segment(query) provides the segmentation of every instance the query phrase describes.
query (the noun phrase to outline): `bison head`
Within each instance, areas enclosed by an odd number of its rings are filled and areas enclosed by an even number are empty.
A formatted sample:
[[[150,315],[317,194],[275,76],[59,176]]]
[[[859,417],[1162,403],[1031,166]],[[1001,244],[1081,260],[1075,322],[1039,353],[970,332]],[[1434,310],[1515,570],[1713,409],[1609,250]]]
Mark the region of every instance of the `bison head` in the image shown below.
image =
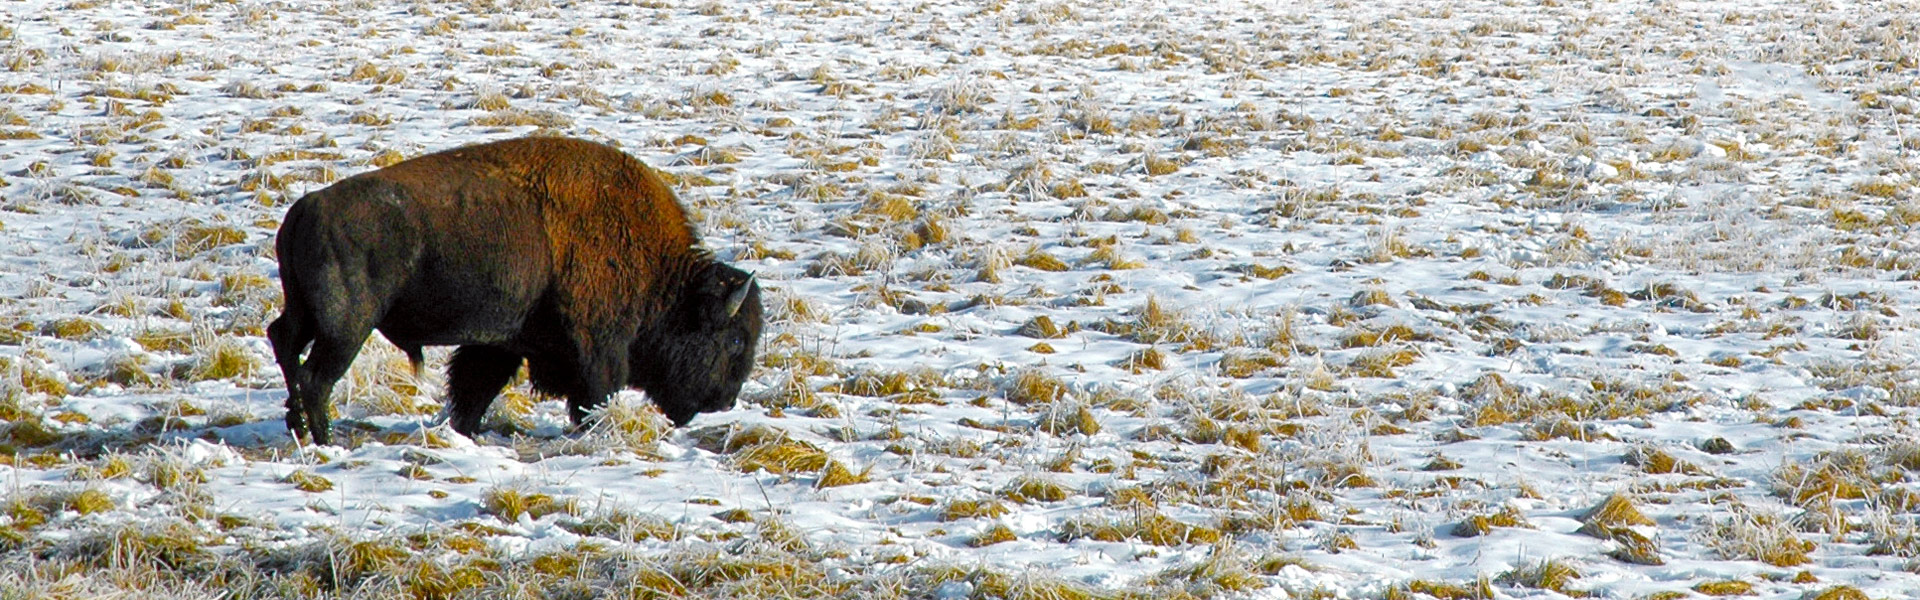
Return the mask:
[[[638,339],[630,350],[632,385],[645,390],[662,412],[677,426],[685,426],[699,413],[729,410],[754,364],[754,352],[762,327],[763,311],[759,286],[752,274],[715,261],[696,274],[656,339]]]

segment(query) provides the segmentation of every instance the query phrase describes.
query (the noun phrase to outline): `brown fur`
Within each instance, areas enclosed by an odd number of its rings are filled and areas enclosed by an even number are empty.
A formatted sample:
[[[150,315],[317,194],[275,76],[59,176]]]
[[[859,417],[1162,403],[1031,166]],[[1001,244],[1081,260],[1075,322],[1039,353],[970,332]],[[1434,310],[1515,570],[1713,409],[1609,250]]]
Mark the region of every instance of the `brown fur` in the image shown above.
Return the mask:
[[[572,138],[528,137],[458,148],[410,160],[360,176],[387,180],[415,190],[429,191],[420,198],[448,198],[451,194],[431,193],[454,182],[490,178],[511,182],[537,201],[562,311],[580,322],[602,323],[619,321],[639,310],[659,308],[632,304],[660,299],[661,278],[682,275],[706,255],[681,206],[660,176],[630,155],[602,144]],[[608,257],[608,249],[625,249],[620,257]],[[488,171],[466,172],[480,164]],[[621,223],[627,227],[605,227],[606,223]]]

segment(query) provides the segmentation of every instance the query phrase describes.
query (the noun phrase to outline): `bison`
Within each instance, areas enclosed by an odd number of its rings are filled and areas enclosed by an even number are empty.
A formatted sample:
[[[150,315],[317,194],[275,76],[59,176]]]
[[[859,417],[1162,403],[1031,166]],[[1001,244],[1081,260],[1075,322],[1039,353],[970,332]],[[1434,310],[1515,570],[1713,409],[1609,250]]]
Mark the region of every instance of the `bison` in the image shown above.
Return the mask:
[[[730,409],[751,368],[763,318],[759,284],[752,275],[722,262],[702,247],[682,207],[658,174],[615,147],[578,139],[531,137],[454,148],[356,175],[299,198],[289,210],[275,240],[285,307],[267,331],[288,388],[286,424],[296,438],[304,431],[315,444],[330,444],[329,394],[372,331],[378,330],[419,366],[424,346],[457,345],[448,366],[449,417],[456,432],[473,435],[492,400],[525,363],[534,389],[566,398],[571,419],[578,428],[591,410],[623,386],[643,390],[676,426],[684,426],[699,413]]]

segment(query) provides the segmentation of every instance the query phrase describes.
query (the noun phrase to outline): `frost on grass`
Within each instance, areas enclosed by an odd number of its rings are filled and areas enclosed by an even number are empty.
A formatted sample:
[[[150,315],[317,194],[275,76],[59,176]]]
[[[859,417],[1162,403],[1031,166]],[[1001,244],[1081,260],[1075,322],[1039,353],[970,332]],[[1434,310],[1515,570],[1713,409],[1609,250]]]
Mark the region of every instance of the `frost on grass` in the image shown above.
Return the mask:
[[[54,595],[226,596],[481,597],[619,589],[641,597],[1441,597],[1767,594],[1794,597],[1910,597],[1915,591],[1913,408],[1913,253],[1915,104],[1901,44],[1916,28],[1869,5],[1675,4],[1623,12],[1610,5],[1424,3],[1179,5],[774,3],[752,12],[718,2],[626,2],[580,13],[542,1],[303,6],[25,1],[27,20],[0,25],[0,259],[0,489],[0,587]],[[393,348],[372,339],[337,394],[345,448],[300,448],[280,433],[282,385],[262,331],[280,306],[271,239],[289,201],[340,178],[443,147],[521,134],[572,134],[617,143],[666,173],[712,247],[758,273],[769,292],[770,326],[738,408],[674,430],[640,393],[620,393],[576,432],[559,404],[513,381],[474,440],[435,426],[446,393],[435,354],[419,379]],[[1512,557],[1511,547],[1567,549],[1564,555]]]

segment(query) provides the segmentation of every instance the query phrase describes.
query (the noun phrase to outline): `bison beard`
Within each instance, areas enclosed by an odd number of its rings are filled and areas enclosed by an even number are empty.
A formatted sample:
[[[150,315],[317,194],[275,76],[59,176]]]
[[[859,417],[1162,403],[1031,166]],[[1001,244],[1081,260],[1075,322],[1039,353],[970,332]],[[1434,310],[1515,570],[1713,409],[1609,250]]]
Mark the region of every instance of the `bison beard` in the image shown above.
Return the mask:
[[[301,198],[290,209],[275,241],[286,308],[267,330],[289,390],[286,423],[295,436],[305,431],[316,444],[331,443],[327,399],[370,333],[376,329],[418,364],[425,345],[457,345],[449,366],[449,410],[453,427],[466,435],[477,432],[487,408],[524,362],[535,390],[565,397],[575,426],[622,386],[643,390],[676,425],[685,425],[699,413],[729,409],[750,370],[763,316],[758,284],[751,275],[716,260],[700,244],[681,206],[657,174],[618,149],[582,140],[543,137],[507,140],[430,154],[348,178]]]

